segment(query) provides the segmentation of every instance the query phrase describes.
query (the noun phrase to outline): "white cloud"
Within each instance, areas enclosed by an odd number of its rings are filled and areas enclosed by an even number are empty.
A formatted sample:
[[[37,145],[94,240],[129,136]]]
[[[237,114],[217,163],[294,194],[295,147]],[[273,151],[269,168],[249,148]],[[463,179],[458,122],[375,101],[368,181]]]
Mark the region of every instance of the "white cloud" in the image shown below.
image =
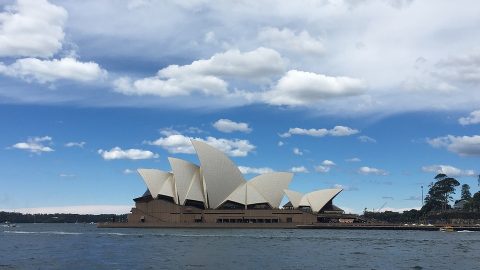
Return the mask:
[[[227,119],[220,119],[214,123],[213,127],[220,131],[225,133],[229,133],[237,131],[247,133],[249,133],[253,130],[249,127],[248,123],[239,122],[235,122],[231,120]]]
[[[477,175],[474,170],[464,170],[448,165],[430,165],[428,166],[424,166],[422,167],[422,171],[432,173],[441,174],[439,173],[445,174],[451,177],[473,176]]]
[[[133,81],[127,77],[118,78],[114,83],[116,91],[128,95],[157,95],[163,97],[190,95],[196,91],[208,96],[220,96],[228,94],[228,84],[226,79],[237,79],[250,80],[256,82],[266,82],[270,81],[270,77],[281,74],[285,68],[285,64],[279,53],[271,49],[260,47],[255,50],[243,53],[238,50],[229,50],[223,53],[218,53],[206,60],[197,60],[188,65],[171,65],[158,71],[156,77],[150,77]]]
[[[78,205],[76,206],[57,206],[47,207],[25,208],[0,209],[0,211],[14,212],[28,214],[58,214],[62,213],[67,214],[125,214],[129,213],[132,207],[131,205]]]
[[[85,82],[97,80],[107,75],[107,72],[100,67],[97,63],[91,62],[79,62],[76,58],[66,57],[59,60],[58,59],[48,60],[42,60],[34,58],[26,58],[20,59],[9,65],[3,65],[0,61],[0,72],[8,76],[17,77],[29,81],[36,81],[40,83],[46,83],[64,79]]]
[[[28,138],[26,142],[20,142],[13,145],[12,144],[12,148],[14,148],[28,151],[33,153],[40,154],[43,152],[52,152],[55,150],[50,147],[45,145],[44,143],[51,143],[52,139],[52,138],[48,136],[43,136],[45,137],[38,137]]]
[[[279,141],[277,145],[280,147],[284,145],[284,142],[283,141]]]
[[[441,78],[445,78],[455,82],[476,84],[480,83],[480,50],[477,49],[473,51],[464,53],[464,52],[449,57],[438,62],[434,71],[434,75]]]
[[[291,172],[296,173],[307,173],[309,172],[307,168],[304,166],[299,166],[297,167],[292,167],[290,170]]]
[[[187,76],[180,78],[170,78],[164,79],[157,77],[150,77],[141,79],[134,81],[127,77],[122,77],[114,81],[114,86],[116,91],[126,95],[156,95],[161,97],[184,96],[189,95],[194,92],[200,92],[208,96],[215,96],[227,94],[227,82],[219,78],[212,76],[197,76],[193,75],[191,76]]]
[[[376,143],[377,141],[375,139],[365,135],[361,135],[363,136],[359,136],[358,138],[361,142],[366,143]]]
[[[316,56],[321,55],[325,52],[325,48],[322,42],[318,39],[313,38],[308,32],[304,30],[296,34],[292,29],[286,28],[280,29],[272,27],[265,27],[259,31],[257,38],[264,44],[268,45],[268,47],[289,51],[300,54],[304,56]]]
[[[477,110],[472,112],[466,117],[462,117],[458,119],[458,122],[462,125],[469,125],[476,124],[480,123],[480,110]]]
[[[122,172],[125,174],[131,174],[136,173],[136,171],[131,169],[127,169],[129,168],[126,169]]]
[[[461,156],[480,156],[480,135],[468,136],[460,136],[446,135],[448,136],[434,138],[432,139],[427,139],[427,141],[432,147],[439,148],[445,148],[449,151],[457,154]]]
[[[324,160],[322,163],[323,166],[327,166],[331,167],[332,166],[336,166],[336,165],[333,161],[329,160]]]
[[[329,172],[331,168],[330,166],[318,165],[314,167],[315,171],[321,173],[325,173]]]
[[[369,175],[381,175],[383,176],[388,175],[388,172],[384,170],[376,168],[364,166],[358,169],[358,173],[360,174]]]
[[[166,150],[170,153],[177,153],[194,154],[195,152],[190,140],[194,138],[185,136],[181,134],[168,134],[163,137],[151,142],[146,142],[147,144],[159,146],[165,149]]]
[[[348,191],[356,191],[359,189],[356,187],[354,187],[346,185],[338,184],[336,184],[332,187],[334,188],[343,189],[341,190]]]
[[[238,50],[231,49],[223,53],[214,54],[209,60],[198,60],[189,65],[180,66],[176,65],[171,65],[159,71],[158,74],[162,77],[174,78],[178,77],[195,75],[195,74],[204,76],[208,75],[220,77],[224,77],[241,78],[249,80],[268,80],[272,76],[279,75],[284,71],[285,63],[277,51],[267,48],[260,47],[254,50],[243,53]]]
[[[59,173],[59,177],[66,178],[72,178],[76,176],[77,175],[65,173],[61,173],[60,175]]]
[[[79,49],[91,58],[107,61],[112,73],[131,79],[116,82],[130,95],[155,94],[155,99],[149,96],[129,98],[111,92],[94,102],[95,106],[115,106],[206,108],[231,107],[254,103],[280,104],[306,106],[317,114],[332,116],[352,116],[356,118],[374,115],[378,117],[412,111],[429,111],[476,110],[480,101],[478,90],[480,65],[477,38],[480,34],[480,28],[471,26],[479,21],[476,0],[466,0],[462,5],[448,0],[438,4],[436,0],[413,1],[408,5],[402,4],[410,1],[305,1],[300,4],[292,2],[244,1],[207,2],[202,0],[185,3],[166,3],[148,0],[134,0],[115,5],[110,1],[84,1],[81,6],[72,1],[60,1],[69,13],[68,34],[64,47],[71,46],[66,42],[75,41]],[[267,44],[282,53],[283,71],[260,76],[267,81],[257,85],[248,80],[262,73],[252,67],[253,76],[230,76],[230,66],[221,64],[221,71],[210,69],[211,57],[238,50],[241,55]],[[9,84],[0,93],[20,102],[50,103],[68,98],[82,105],[92,105],[91,92],[80,89],[44,93],[34,89],[14,92],[15,82],[1,82]],[[152,73],[149,79],[140,84],[146,70],[151,68],[152,63],[158,63],[159,69],[177,64],[183,76],[177,73],[167,78]],[[289,70],[298,70],[297,78],[306,76],[305,84],[293,84],[293,88],[283,86],[278,80],[283,74],[286,78],[295,77],[285,74]],[[27,41],[34,40],[32,33],[43,33],[50,28],[36,23],[31,31],[15,29],[10,33],[25,34]],[[55,36],[56,46],[47,50],[62,55],[66,52],[59,50],[63,37]],[[273,67],[275,62],[258,56],[260,64]],[[31,1],[28,9],[44,11],[34,7],[46,1]],[[160,97],[184,95],[173,102]],[[5,15],[17,15],[17,11],[6,11]],[[45,16],[50,12],[38,12],[35,16]],[[319,55],[322,46],[329,52]],[[205,74],[211,75],[210,79],[200,80]],[[265,98],[263,92],[270,93],[271,100]],[[63,24],[59,24],[58,33],[62,33]],[[21,42],[26,46],[37,46],[28,42]],[[277,96],[269,92],[276,90],[281,94]],[[165,81],[159,86],[155,84],[156,80]],[[35,54],[20,57],[42,57]],[[14,59],[6,59],[8,65]],[[242,66],[233,61],[235,67]]]
[[[335,126],[334,128],[329,130],[324,128],[319,129],[315,129],[291,128],[286,132],[282,134],[279,135],[280,137],[285,138],[290,137],[293,135],[304,135],[316,137],[323,137],[328,135],[333,136],[347,136],[356,134],[360,131],[344,126]]]
[[[332,167],[336,166],[336,165],[333,161],[329,160],[324,160],[321,164],[321,165],[314,166],[315,171],[321,173],[326,173],[330,171]]]
[[[295,147],[294,149],[293,147],[293,153],[296,155],[301,155],[299,156],[303,155],[303,153],[300,149]]]
[[[119,147],[115,147],[110,150],[105,150],[99,149],[97,152],[101,155],[103,159],[107,160],[124,159],[138,160],[143,159],[147,159],[158,158],[159,155],[147,150],[135,149],[127,149],[123,150]]]
[[[85,146],[86,142],[82,141],[83,142],[67,142],[65,145],[65,147],[76,147],[83,148]]]
[[[351,162],[361,162],[361,159],[356,157],[352,157],[354,158],[349,158],[344,161]]]
[[[295,70],[289,70],[277,83],[272,89],[264,93],[263,99],[265,103],[275,105],[287,105],[292,106],[317,104],[322,101],[335,98],[358,95],[363,93],[366,87],[365,83],[361,80],[348,77],[333,77],[315,73]]]
[[[234,140],[212,137],[210,136],[205,139],[200,138],[196,138],[185,136],[181,134],[171,134],[160,138],[154,141],[148,141],[145,143],[152,145],[160,146],[166,150],[170,153],[177,153],[194,154],[195,152],[190,140],[192,139],[202,141],[216,148],[230,156],[237,157],[242,157],[246,156],[255,149],[255,146],[251,144],[248,140],[232,139]]]
[[[243,166],[238,166],[239,170],[244,174],[262,174],[274,172],[274,170],[268,167],[255,168],[251,167]]]
[[[4,12],[0,13],[0,57],[17,57],[21,56],[34,57],[52,57],[57,51],[61,49],[64,36],[63,28],[68,15],[64,8],[54,5],[45,0],[18,0],[16,4],[6,7]]]

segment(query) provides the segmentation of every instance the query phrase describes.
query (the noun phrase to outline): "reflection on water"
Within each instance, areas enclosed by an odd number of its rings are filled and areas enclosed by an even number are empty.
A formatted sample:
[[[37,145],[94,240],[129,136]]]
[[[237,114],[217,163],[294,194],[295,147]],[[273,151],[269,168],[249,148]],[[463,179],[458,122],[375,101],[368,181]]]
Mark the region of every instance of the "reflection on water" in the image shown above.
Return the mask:
[[[0,228],[0,269],[174,269],[367,269],[480,269],[480,232],[468,233],[451,233],[412,231],[311,230],[225,229],[97,229],[94,225],[72,224],[18,224],[17,228]]]

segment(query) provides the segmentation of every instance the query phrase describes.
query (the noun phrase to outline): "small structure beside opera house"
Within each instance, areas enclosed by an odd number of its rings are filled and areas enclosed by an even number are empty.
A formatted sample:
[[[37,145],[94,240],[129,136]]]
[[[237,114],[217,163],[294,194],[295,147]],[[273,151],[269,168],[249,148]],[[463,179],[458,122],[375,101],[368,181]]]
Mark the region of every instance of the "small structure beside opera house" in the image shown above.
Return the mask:
[[[343,189],[323,189],[304,194],[287,189],[294,174],[287,172],[274,172],[262,174],[246,181],[239,169],[224,153],[202,141],[191,140],[200,162],[200,166],[178,158],[168,158],[172,172],[167,172],[154,169],[137,169],[147,187],[147,191],[140,197],[134,199],[135,206],[128,215],[128,222],[122,223],[100,224],[101,227],[223,227],[294,228],[300,225],[308,225],[341,221],[353,222],[352,217],[345,215],[343,210],[335,206],[332,201]],[[289,201],[282,208],[281,203],[285,195]]]

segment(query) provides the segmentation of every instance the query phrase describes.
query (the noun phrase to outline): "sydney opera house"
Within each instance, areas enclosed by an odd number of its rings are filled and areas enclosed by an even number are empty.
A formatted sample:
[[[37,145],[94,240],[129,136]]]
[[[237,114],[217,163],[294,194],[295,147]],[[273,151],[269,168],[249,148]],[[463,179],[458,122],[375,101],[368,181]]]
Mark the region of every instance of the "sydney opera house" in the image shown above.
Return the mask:
[[[332,217],[341,215],[343,211],[331,202],[342,190],[338,189],[329,189],[319,190],[304,194],[287,189],[294,174],[287,172],[276,172],[261,174],[247,181],[237,166],[221,151],[201,141],[191,140],[200,162],[200,166],[187,161],[175,158],[168,158],[172,171],[168,172],[155,169],[137,169],[147,187],[147,191],[140,197],[134,199],[135,205],[128,217],[128,222],[124,225],[135,227],[274,227],[287,228],[305,224],[314,224],[322,222],[331,222]],[[289,200],[282,207],[281,203],[285,196]]]

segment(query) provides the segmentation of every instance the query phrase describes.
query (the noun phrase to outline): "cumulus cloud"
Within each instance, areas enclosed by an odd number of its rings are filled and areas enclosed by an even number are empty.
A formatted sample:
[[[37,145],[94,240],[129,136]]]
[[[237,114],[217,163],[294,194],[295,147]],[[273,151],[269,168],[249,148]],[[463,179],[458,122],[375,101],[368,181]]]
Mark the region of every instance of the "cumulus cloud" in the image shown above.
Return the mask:
[[[100,149],[96,152],[102,156],[102,158],[106,160],[125,159],[137,160],[146,159],[158,158],[160,156],[159,155],[147,150],[135,149],[126,149],[124,150],[119,147],[115,147],[110,150],[106,150]]]
[[[238,166],[239,170],[244,174],[262,174],[274,172],[274,170],[268,167],[255,168],[251,167],[243,166]]]
[[[375,139],[365,135],[361,135],[363,136],[360,136],[357,138],[361,141],[359,142],[368,143],[376,143],[377,141]]]
[[[477,110],[472,112],[466,117],[462,117],[458,119],[458,122],[462,125],[469,125],[476,124],[480,123],[480,110]]]
[[[288,28],[279,29],[274,27],[265,27],[259,31],[258,36],[259,41],[264,44],[268,45],[268,47],[289,51],[300,54],[306,56],[315,56],[322,55],[325,51],[325,47],[321,41],[311,36],[308,31],[303,30],[303,31],[297,33],[294,31]]]
[[[321,165],[314,166],[315,171],[321,173],[326,173],[330,171],[332,167],[336,166],[336,165],[333,161],[329,160],[324,160],[321,164]]]
[[[29,81],[36,81],[40,83],[44,83],[53,82],[59,80],[72,80],[86,82],[97,80],[106,76],[107,72],[100,67],[97,63],[91,62],[80,62],[76,59],[71,57],[66,57],[61,59],[46,60],[42,60],[34,58],[27,58],[16,60],[12,65],[5,65],[0,62],[0,73],[8,76],[17,77]]]
[[[318,165],[314,167],[315,171],[321,173],[326,173],[330,171],[331,167],[328,166]]]
[[[26,142],[20,142],[13,145],[10,147],[17,149],[28,151],[33,153],[40,154],[43,152],[51,152],[55,151],[49,146],[45,145],[45,143],[51,144],[52,140],[53,139],[49,136],[46,136],[42,137],[38,137],[28,138]]]
[[[187,76],[180,78],[170,78],[150,77],[132,81],[132,79],[128,77],[123,77],[116,79],[113,83],[116,91],[126,95],[137,95],[141,96],[146,95],[154,95],[162,97],[183,96],[189,95],[194,92],[200,92],[208,96],[215,96],[227,94],[227,82],[219,78],[212,76],[194,76]]]
[[[388,175],[388,172],[384,170],[376,168],[364,166],[358,169],[358,173],[360,174],[369,175],[379,175],[383,176]]]
[[[291,106],[315,104],[321,101],[341,97],[358,95],[363,93],[366,87],[365,83],[359,79],[347,77],[333,77],[321,74],[296,70],[290,70],[282,77],[272,89],[264,93],[264,102],[268,104],[277,105],[287,105]]]
[[[284,142],[282,141],[280,141],[276,144],[280,147],[284,145]]]
[[[336,166],[336,165],[333,161],[329,160],[324,160],[322,163],[322,165],[327,166]]]
[[[0,57],[51,57],[62,48],[62,42],[65,35],[63,28],[68,15],[64,8],[54,5],[45,0],[18,0],[14,5],[6,6],[5,11],[0,13]]]
[[[357,130],[349,127],[343,126],[335,126],[334,128],[329,130],[324,128],[318,129],[291,128],[286,132],[279,135],[280,137],[285,138],[290,137],[293,135],[304,135],[316,137],[323,137],[328,135],[333,136],[348,136],[356,134],[360,131]]]
[[[448,165],[431,165],[427,166],[422,166],[422,171],[431,173],[440,174],[445,174],[451,177],[473,176],[475,176],[478,174],[473,170],[464,170]]]
[[[303,155],[303,153],[300,149],[295,147],[294,149],[293,147],[293,152],[295,155],[299,155],[299,156]]]
[[[214,123],[213,127],[220,131],[225,133],[229,133],[237,131],[247,133],[249,133],[253,130],[249,127],[248,123],[239,122],[235,122],[231,120],[227,119],[220,119]]]
[[[164,97],[189,95],[195,92],[199,92],[205,95],[218,96],[229,94],[227,79],[239,79],[248,80],[256,82],[268,82],[272,76],[278,75],[282,73],[285,67],[284,61],[277,51],[270,49],[261,47],[251,51],[243,53],[235,49],[213,55],[210,59],[195,61],[188,65],[171,65],[158,71],[157,76],[140,79],[134,81],[126,76],[115,80],[114,85],[117,92],[129,95],[156,95]]]
[[[85,146],[86,142],[82,141],[80,142],[67,142],[65,145],[65,147],[74,147],[83,148]]]
[[[448,136],[434,138],[432,139],[427,139],[427,141],[432,147],[439,148],[445,148],[449,151],[457,154],[461,156],[480,156],[480,135],[466,136],[460,136],[446,135]]]
[[[296,167],[292,167],[290,170],[291,172],[296,173],[309,173],[308,169],[304,166],[300,166]]]
[[[195,151],[191,142],[192,139],[202,141],[218,149],[228,155],[234,157],[242,157],[246,156],[255,149],[255,146],[251,144],[248,140],[233,139],[233,140],[221,138],[217,138],[209,136],[204,139],[200,138],[189,137],[181,134],[170,134],[153,141],[146,141],[145,143],[152,145],[159,146],[165,149],[170,153],[177,153],[194,154]]]

